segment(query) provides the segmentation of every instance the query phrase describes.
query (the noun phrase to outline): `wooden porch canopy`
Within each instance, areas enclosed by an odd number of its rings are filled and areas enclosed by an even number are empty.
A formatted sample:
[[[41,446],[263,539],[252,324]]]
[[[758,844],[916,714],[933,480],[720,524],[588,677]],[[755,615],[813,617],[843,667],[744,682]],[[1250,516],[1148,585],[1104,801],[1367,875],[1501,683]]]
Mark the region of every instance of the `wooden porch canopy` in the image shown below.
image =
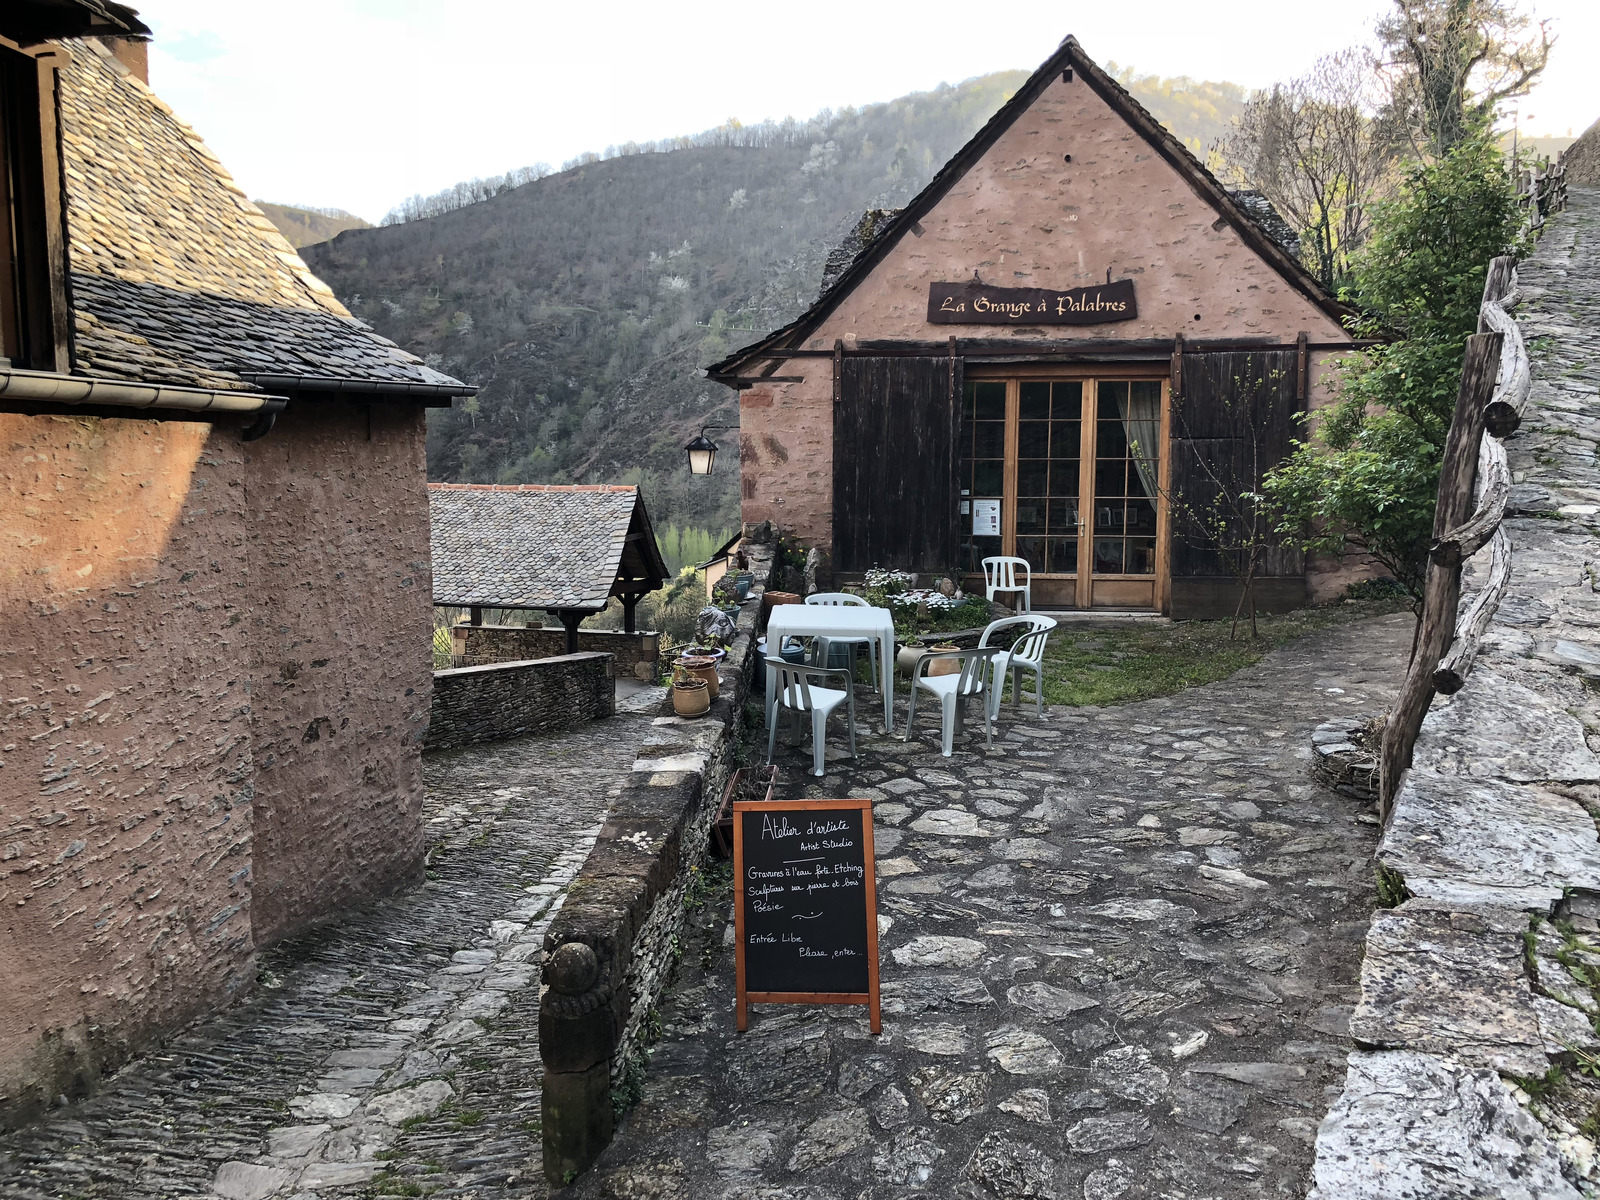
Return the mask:
[[[626,631],[635,632],[635,610],[639,597],[661,587],[669,577],[638,487],[620,485],[476,485],[429,484],[434,605],[469,607],[473,624],[480,624],[483,608],[543,610],[555,616],[565,628],[567,652],[576,652],[578,626],[583,619],[602,610],[613,595],[623,601]]]

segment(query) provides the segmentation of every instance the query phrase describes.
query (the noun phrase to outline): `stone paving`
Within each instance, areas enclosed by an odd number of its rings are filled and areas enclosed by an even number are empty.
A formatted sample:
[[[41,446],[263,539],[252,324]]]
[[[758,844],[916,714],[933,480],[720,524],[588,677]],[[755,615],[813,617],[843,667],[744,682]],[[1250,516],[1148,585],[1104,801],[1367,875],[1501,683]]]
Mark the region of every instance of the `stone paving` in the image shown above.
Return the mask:
[[[1280,650],[1225,681],[1168,698],[1104,709],[1004,710],[994,748],[983,749],[981,721],[971,723],[951,759],[939,757],[934,715],[922,712],[912,743],[867,735],[858,762],[833,761],[823,782],[804,775],[803,750],[785,750],[780,796],[871,796],[876,803],[884,1034],[872,1038],[861,1009],[755,1007],[749,1034],[733,1033],[733,962],[725,899],[688,942],[676,986],[661,1002],[661,1035],[636,1104],[600,1163],[570,1189],[575,1196],[611,1200],[894,1200],[918,1196],[1094,1200],[1305,1195],[1316,1126],[1342,1087],[1361,945],[1375,901],[1371,856],[1378,830],[1368,807],[1313,784],[1308,773],[1312,729],[1339,713],[1380,711],[1393,696],[1411,640],[1411,618],[1397,614],[1322,633]]]
[[[429,854],[428,884],[261,956],[260,987],[250,1000],[192,1029],[109,1079],[99,1095],[0,1141],[0,1196],[10,1200],[149,1200],[214,1195],[241,1200],[419,1193],[462,1196],[543,1194],[539,1119],[538,968],[544,930],[588,851],[610,800],[626,783],[650,717],[628,714],[565,733],[426,756]]]

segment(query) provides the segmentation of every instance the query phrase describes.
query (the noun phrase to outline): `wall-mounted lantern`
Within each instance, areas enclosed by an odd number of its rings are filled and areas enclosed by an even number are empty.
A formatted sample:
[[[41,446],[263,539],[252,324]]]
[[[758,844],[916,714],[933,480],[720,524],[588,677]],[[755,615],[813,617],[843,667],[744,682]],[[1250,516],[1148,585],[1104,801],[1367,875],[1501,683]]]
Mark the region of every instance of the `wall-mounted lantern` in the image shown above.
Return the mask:
[[[705,476],[712,474],[718,446],[706,436],[708,430],[726,430],[739,428],[737,426],[721,425],[708,425],[703,427],[699,435],[688,443],[685,448],[691,474]]]

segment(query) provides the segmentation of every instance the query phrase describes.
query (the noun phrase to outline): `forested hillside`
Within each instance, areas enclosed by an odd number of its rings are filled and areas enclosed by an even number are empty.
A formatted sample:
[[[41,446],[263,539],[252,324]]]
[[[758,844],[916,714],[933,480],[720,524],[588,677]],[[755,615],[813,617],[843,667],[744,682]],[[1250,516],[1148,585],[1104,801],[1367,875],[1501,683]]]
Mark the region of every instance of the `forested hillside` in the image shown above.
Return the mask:
[[[344,210],[304,208],[256,200],[254,202],[293,246],[297,248],[327,240],[348,229],[372,228],[370,223]]]
[[[738,519],[736,434],[720,435],[727,454],[711,479],[689,477],[680,447],[706,422],[736,422],[733,393],[698,376],[703,365],[793,317],[815,297],[827,251],[867,208],[901,206],[1027,77],[1015,70],[876,105],[747,129],[734,123],[681,142],[669,152],[613,151],[440,215],[341,234],[302,253],[359,318],[452,374],[481,386],[480,396],[429,417],[429,478],[470,482],[642,482],[657,526],[733,529]],[[1237,86],[1123,74],[1133,93],[1199,151],[1215,141],[1245,97]]]

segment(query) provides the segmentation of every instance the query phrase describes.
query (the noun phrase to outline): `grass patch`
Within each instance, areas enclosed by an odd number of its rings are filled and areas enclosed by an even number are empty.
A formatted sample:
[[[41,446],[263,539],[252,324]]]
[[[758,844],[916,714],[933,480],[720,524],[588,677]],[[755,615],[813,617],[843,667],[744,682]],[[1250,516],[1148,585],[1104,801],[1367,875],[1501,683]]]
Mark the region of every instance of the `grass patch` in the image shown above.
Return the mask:
[[[1229,621],[1185,621],[1168,624],[1060,625],[1050,636],[1044,661],[1044,693],[1047,703],[1074,706],[1105,706],[1141,701],[1216,682],[1255,663],[1276,647],[1315,632],[1376,616],[1405,611],[1404,604],[1394,599],[1356,601],[1257,618],[1261,636],[1253,641],[1242,635],[1232,641]],[[1030,676],[1024,676],[1024,692],[1029,695]]]
[[[1400,873],[1380,863],[1375,866],[1377,901],[1380,907],[1396,908],[1411,896]]]

